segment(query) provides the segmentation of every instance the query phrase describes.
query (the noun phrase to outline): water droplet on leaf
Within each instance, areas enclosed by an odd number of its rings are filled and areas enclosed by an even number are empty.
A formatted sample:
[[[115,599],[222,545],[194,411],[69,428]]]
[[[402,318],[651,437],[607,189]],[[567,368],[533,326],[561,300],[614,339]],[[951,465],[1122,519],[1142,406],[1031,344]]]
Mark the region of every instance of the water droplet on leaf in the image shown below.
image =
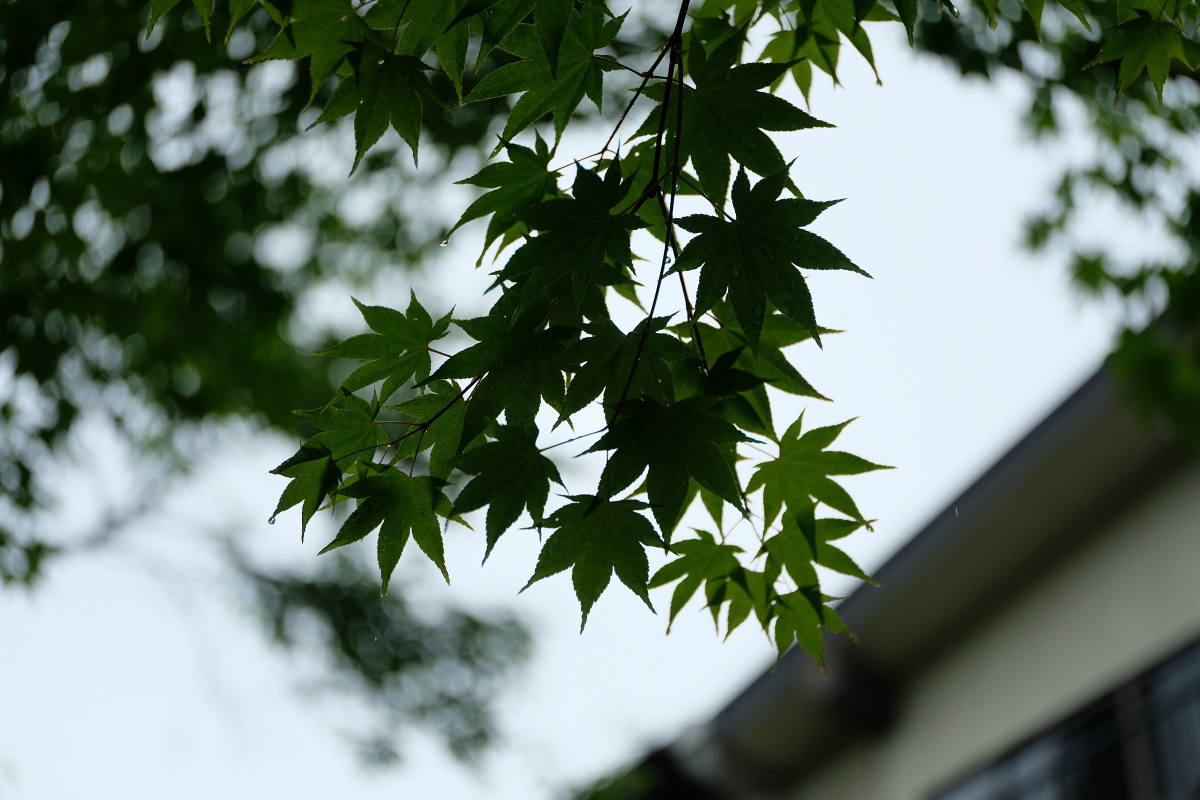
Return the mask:
[[[269,517],[268,522],[269,524],[274,525],[276,522],[276,514],[275,516],[274,514]]]

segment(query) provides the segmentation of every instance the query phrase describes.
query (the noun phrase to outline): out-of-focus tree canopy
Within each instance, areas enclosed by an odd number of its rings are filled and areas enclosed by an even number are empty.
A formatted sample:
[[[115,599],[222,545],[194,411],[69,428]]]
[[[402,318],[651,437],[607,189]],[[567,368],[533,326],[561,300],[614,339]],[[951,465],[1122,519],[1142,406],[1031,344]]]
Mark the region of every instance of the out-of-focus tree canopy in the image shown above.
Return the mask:
[[[329,340],[329,331],[299,329],[298,307],[326,282],[367,284],[383,270],[408,270],[429,242],[418,220],[402,220],[396,209],[405,181],[417,181],[384,150],[365,162],[352,183],[336,156],[346,131],[318,131],[299,141],[310,91],[290,65],[273,63],[246,69],[241,61],[265,43],[266,14],[243,19],[224,46],[207,40],[197,13],[177,15],[146,35],[150,8],[138,0],[0,1],[0,580],[31,586],[55,558],[94,550],[160,504],[159,492],[182,480],[206,425],[248,417],[263,431],[297,435],[305,425],[291,409],[319,404],[335,384],[309,351]],[[400,722],[421,724],[442,735],[456,755],[472,756],[495,734],[489,706],[495,689],[527,653],[528,635],[514,618],[500,613],[486,619],[450,609],[420,618],[411,614],[402,595],[382,600],[376,586],[348,564],[327,564],[307,575],[279,574],[239,557],[230,562],[261,600],[260,609],[273,641],[326,649],[337,685],[374,697],[381,716],[369,749],[380,757],[394,753]],[[60,530],[56,505],[84,500],[63,498],[56,466],[79,442],[88,421],[113,427],[139,462],[165,478],[139,498],[90,498],[92,525],[82,532]],[[477,147],[487,127],[469,114],[452,117],[427,114],[426,135],[443,158],[461,147]],[[325,636],[295,641],[290,632],[299,614],[313,618]],[[376,199],[369,214],[345,212],[354,197]]]
[[[1176,58],[1159,54],[1155,60],[1165,85],[1145,79],[1128,83],[1128,69],[1102,60],[1103,48],[1131,26],[1119,4],[1090,0],[1077,6],[1090,22],[1090,31],[1060,9],[1048,9],[1039,32],[1029,12],[1018,3],[998,3],[994,27],[985,10],[975,3],[964,6],[960,17],[940,12],[930,3],[916,32],[917,50],[943,58],[966,76],[1016,75],[1029,87],[1031,102],[1024,120],[1035,141],[1067,136],[1092,145],[1063,165],[1043,209],[1031,209],[1026,228],[1028,249],[1064,260],[1081,292],[1119,305],[1127,321],[1110,358],[1126,388],[1148,415],[1170,418],[1176,431],[1193,444],[1200,444],[1200,252],[1200,79],[1188,63],[1197,64],[1198,45],[1185,39]],[[1120,230],[1137,235],[1137,242],[1105,240],[1091,221],[1097,208],[1127,224]],[[1181,13],[1193,34],[1200,19],[1200,8],[1194,3],[1162,3],[1162,14]],[[1155,52],[1143,41],[1142,54]]]

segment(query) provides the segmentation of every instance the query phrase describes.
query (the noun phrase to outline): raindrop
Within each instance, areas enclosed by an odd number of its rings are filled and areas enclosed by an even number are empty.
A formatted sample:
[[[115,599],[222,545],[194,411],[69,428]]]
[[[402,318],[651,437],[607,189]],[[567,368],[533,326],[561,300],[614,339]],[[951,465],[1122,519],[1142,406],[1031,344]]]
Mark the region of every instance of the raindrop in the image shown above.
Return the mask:
[[[444,247],[448,246],[449,242],[449,237],[443,239],[440,243],[439,247]]]
[[[269,517],[268,522],[270,525],[274,525],[276,522],[276,514],[275,516],[274,514]]]

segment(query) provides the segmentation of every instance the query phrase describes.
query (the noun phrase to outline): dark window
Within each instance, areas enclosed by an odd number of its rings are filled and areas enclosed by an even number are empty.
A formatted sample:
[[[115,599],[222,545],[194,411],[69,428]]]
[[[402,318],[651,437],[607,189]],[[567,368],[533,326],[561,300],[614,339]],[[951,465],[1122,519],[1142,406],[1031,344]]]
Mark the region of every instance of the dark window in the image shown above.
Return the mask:
[[[1170,798],[1200,798],[1200,647],[1194,647],[1182,657],[1170,661],[1147,676],[1145,692],[1156,771],[1163,796]]]
[[[933,795],[933,800],[1200,800],[1200,642],[1110,693],[946,789]]]

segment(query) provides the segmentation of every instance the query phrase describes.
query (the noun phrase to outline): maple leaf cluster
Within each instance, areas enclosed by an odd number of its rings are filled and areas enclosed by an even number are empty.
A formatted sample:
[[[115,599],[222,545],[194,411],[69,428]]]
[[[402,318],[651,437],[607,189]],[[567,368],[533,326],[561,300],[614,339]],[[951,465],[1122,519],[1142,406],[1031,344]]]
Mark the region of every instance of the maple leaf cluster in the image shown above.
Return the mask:
[[[495,248],[494,303],[485,317],[433,319],[414,295],[405,311],[359,304],[368,331],[323,352],[359,363],[327,405],[303,413],[319,431],[274,472],[289,479],[275,513],[300,505],[302,530],[322,506],[351,507],[326,551],[361,540],[377,530],[378,559],[384,591],[410,539],[446,575],[442,528],[485,508],[485,554],[524,519],[546,539],[527,587],[569,569],[585,620],[614,576],[649,606],[649,589],[674,583],[669,621],[701,590],[703,606],[731,632],[753,615],[781,651],[796,642],[820,661],[824,631],[846,633],[821,588],[818,566],[870,580],[835,542],[870,523],[837,479],[884,468],[855,455],[829,449],[846,424],[803,430],[801,416],[778,435],[771,403],[781,393],[824,401],[785,351],[833,332],[821,326],[806,275],[815,269],[867,274],[809,226],[834,203],[805,198],[771,133],[831,127],[775,92],[789,77],[807,97],[815,68],[837,80],[839,49],[846,42],[875,67],[865,23],[900,21],[913,39],[916,0],[709,0],[680,2],[674,28],[651,52],[622,37],[628,19],[596,0],[231,0],[233,24],[259,4],[280,30],[259,58],[304,61],[325,123],[352,114],[356,164],[391,129],[417,154],[425,112],[438,101],[429,81],[444,75],[461,106],[501,100],[507,108],[489,164],[461,182],[485,190],[462,214],[453,230],[485,219],[484,256]],[[1178,11],[1155,13],[1134,3],[1093,61],[1120,61],[1119,93],[1144,69],[1161,92],[1172,59],[1193,63]],[[585,100],[602,110],[607,88],[628,100],[601,152],[575,158],[571,175],[550,165]],[[568,487],[551,451],[589,437],[577,454],[604,461],[594,488]],[[676,528],[698,499],[715,528],[677,539]],[[450,354],[434,347],[453,327],[474,342]],[[682,307],[661,310],[664,285],[677,283]],[[642,315],[632,326],[609,304],[630,300]],[[585,413],[603,421],[600,430],[579,435],[573,424]],[[1028,0],[1028,14],[1040,25],[1044,0]],[[214,0],[193,0],[208,26]],[[639,105],[646,112],[637,126],[620,130]],[[179,0],[153,0],[155,18]],[[1086,24],[1084,9],[1070,0],[1062,5]],[[677,215],[677,201],[707,210]],[[666,563],[650,576],[650,551]],[[752,27],[773,25],[763,37],[750,37]],[[748,56],[752,38],[766,47]]]

